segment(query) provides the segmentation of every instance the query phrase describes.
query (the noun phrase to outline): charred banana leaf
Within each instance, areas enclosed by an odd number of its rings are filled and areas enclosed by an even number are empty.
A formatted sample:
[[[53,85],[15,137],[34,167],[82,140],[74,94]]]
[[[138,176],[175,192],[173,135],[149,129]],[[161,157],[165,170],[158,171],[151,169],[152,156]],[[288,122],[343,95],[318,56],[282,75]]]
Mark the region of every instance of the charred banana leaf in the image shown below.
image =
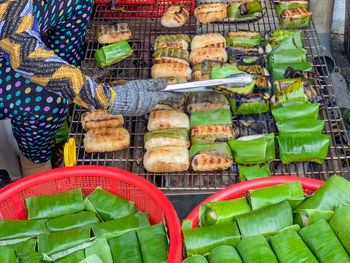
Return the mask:
[[[197,64],[192,67],[193,71],[193,78],[195,81],[204,80],[209,80],[211,69],[215,67],[221,67],[226,63],[221,62],[211,61],[206,60],[201,64]]]
[[[128,42],[126,41],[121,41],[116,43],[105,46],[95,52],[94,56],[99,66],[103,67],[105,66],[109,66],[122,60],[131,55],[133,51],[132,50]]]
[[[191,129],[191,140],[192,144],[210,143],[213,142],[226,142],[235,138],[234,129],[233,131],[232,125],[203,125],[201,126],[197,126]]]
[[[242,182],[247,181],[245,180],[250,180],[258,178],[262,178],[271,176],[271,172],[268,164],[262,165],[262,166],[259,164],[255,165],[249,165],[251,166],[243,165],[239,165],[239,175]]]
[[[310,24],[312,17],[312,12],[302,7],[297,7],[299,8],[287,9],[283,10],[280,15],[279,18],[279,26],[282,28],[301,28],[308,27]]]
[[[225,170],[232,166],[233,162],[232,154],[230,149],[227,143],[223,143],[219,142],[220,143],[215,143],[195,144],[191,146],[190,151],[191,166],[194,171],[206,171],[221,170]]]
[[[261,11],[262,9],[261,5],[259,0],[241,0],[239,1],[235,1],[230,4],[227,11],[228,11],[228,16],[229,20],[236,19],[254,18],[255,14],[256,13]]]
[[[303,87],[302,83],[294,82],[286,88],[282,90],[282,91],[275,95],[271,98],[271,109],[298,104],[304,104],[310,101],[304,91],[304,87]]]
[[[253,64],[255,65],[239,65],[238,64],[237,69],[250,74],[255,75],[265,76],[269,76],[269,71],[265,68],[258,64]]]
[[[272,76],[273,80],[279,80],[289,78],[308,78],[310,74],[312,71],[312,66],[311,62],[307,61],[302,61],[304,62],[283,63],[273,65],[272,72]]]
[[[260,76],[256,75],[255,78],[255,84],[254,88],[253,93],[260,93],[258,92],[264,93],[268,93],[269,96],[271,96],[272,91],[271,82],[270,82],[268,77]]]
[[[128,29],[128,24],[124,23],[117,23],[119,24],[109,25],[103,25],[99,26],[96,30],[96,37],[97,39],[100,44],[110,44],[126,40],[129,40],[131,37],[131,32],[129,28]]]
[[[231,46],[236,47],[251,47],[260,46],[261,40],[261,36],[258,32],[246,31],[241,30],[243,31],[231,32],[227,33],[226,42],[227,47]]]
[[[232,125],[232,114],[230,110],[228,109],[216,109],[214,110],[200,111],[194,112],[191,114],[190,119],[190,127],[191,129],[198,126],[209,125]]]
[[[230,56],[230,48],[228,48],[228,50],[229,62],[234,64],[237,65],[242,65],[246,66],[247,65],[251,65],[258,64],[263,66],[264,68],[267,64],[267,61],[266,56],[262,55],[251,55],[247,54],[232,56]]]
[[[319,108],[320,104],[316,103],[311,103],[313,104],[300,104],[274,109],[271,111],[277,123],[278,122],[282,122],[286,120],[309,118],[316,120],[318,117]]]
[[[187,108],[187,112],[191,113],[199,111],[201,111],[219,109],[228,109],[230,108],[230,104],[228,99],[224,94],[217,92],[194,92],[189,95],[188,99]]]
[[[179,146],[189,148],[190,144],[190,142],[188,134],[188,130],[183,128],[173,128],[171,129],[166,129],[156,130],[148,132],[144,135],[144,139],[145,149],[148,150],[155,147],[166,146]]]
[[[279,16],[280,16],[283,11],[284,10],[293,9],[301,7],[307,9],[308,9],[308,1],[292,1],[288,0],[290,1],[279,1],[275,2],[275,9],[278,17]]]
[[[263,50],[261,47],[257,46],[250,46],[252,47],[246,46],[229,46],[227,50],[229,59],[230,61],[234,60],[235,57],[242,56],[250,56],[248,57],[254,56],[258,56],[263,54]]]
[[[191,39],[188,35],[184,34],[178,34],[174,35],[162,35],[157,37],[154,41],[153,46],[154,50],[156,50],[162,48],[175,48],[187,50],[189,47],[190,42],[191,44]]]
[[[284,49],[302,48],[303,47],[302,42],[302,33],[301,31],[293,30],[271,30],[265,37],[265,41],[266,53],[269,53],[274,49],[279,46]]]
[[[286,164],[294,162],[315,162],[321,164],[327,156],[330,140],[330,136],[322,134],[310,133],[295,133],[293,134],[285,134],[277,136],[279,147],[280,157],[283,163]]]
[[[231,96],[229,98],[231,104],[231,108],[233,113],[238,115],[245,114],[264,113],[269,111],[270,109],[270,96],[268,93],[264,93],[258,92],[260,93],[253,93],[248,95],[244,95],[234,94]]]
[[[189,53],[187,50],[176,48],[160,48],[155,51],[152,56],[153,60],[155,60],[159,58],[171,58],[182,59],[188,62],[189,60]]]

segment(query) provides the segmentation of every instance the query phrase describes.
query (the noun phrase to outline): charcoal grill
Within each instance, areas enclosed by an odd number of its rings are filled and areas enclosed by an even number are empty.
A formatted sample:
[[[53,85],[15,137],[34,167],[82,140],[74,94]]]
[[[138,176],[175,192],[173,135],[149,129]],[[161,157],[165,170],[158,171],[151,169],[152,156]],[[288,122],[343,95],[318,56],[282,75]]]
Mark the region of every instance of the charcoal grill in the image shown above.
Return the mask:
[[[162,27],[160,23],[160,17],[147,17],[149,10],[163,10],[170,5],[164,4],[134,6],[132,10],[127,5],[123,12],[114,11],[106,4],[99,4],[95,6],[94,16],[89,25],[89,30],[87,36],[87,50],[82,68],[83,72],[88,75],[98,77],[100,81],[109,82],[120,79],[129,80],[150,78],[150,74],[152,50],[152,42],[158,35],[180,33],[192,35],[215,32],[225,35],[230,31],[245,30],[257,31],[263,33],[278,28],[278,20],[273,6],[273,2],[269,0],[261,0],[263,8],[263,18],[246,23],[219,22],[205,25],[197,23],[193,14],[183,28],[171,29]],[[198,172],[190,171],[178,173],[149,173],[143,168],[142,158],[145,151],[143,145],[143,136],[146,131],[147,121],[144,117],[125,118],[125,127],[131,134],[131,146],[123,151],[108,153],[85,153],[82,141],[84,132],[80,123],[81,115],[85,110],[78,106],[74,106],[69,137],[74,137],[77,143],[77,165],[101,165],[115,167],[130,171],[143,177],[156,185],[162,190],[168,193],[198,192],[203,193],[215,192],[239,181],[238,170],[234,164],[228,171],[204,172]],[[339,108],[336,103],[328,70],[315,27],[312,23],[309,28],[303,30],[303,41],[304,47],[308,52],[307,57],[309,61],[313,62],[313,72],[319,77],[313,80],[313,84],[325,103],[319,114],[319,118],[325,120],[324,133],[331,136],[330,148],[326,160],[321,164],[304,162],[284,165],[279,158],[277,143],[276,155],[277,159],[270,164],[271,173],[278,176],[285,175],[307,177],[326,180],[333,174],[343,175],[348,172],[349,162],[349,142]],[[94,31],[99,24],[110,24],[116,22],[127,22],[132,32],[133,37],[130,43],[135,51],[132,56],[120,62],[105,69],[99,68],[93,56],[96,50],[101,47],[96,41]],[[274,120],[271,113],[233,117],[233,125],[237,136],[257,134],[277,131]],[[195,4],[185,3],[193,11]]]

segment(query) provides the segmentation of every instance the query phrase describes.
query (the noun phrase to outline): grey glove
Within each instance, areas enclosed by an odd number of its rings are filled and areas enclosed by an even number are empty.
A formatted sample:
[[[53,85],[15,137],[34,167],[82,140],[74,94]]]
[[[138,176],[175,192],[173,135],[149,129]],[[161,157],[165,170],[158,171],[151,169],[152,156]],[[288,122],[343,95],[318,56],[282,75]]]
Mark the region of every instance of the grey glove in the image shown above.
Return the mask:
[[[168,84],[167,80],[163,78],[158,79],[130,81],[122,85],[114,87],[112,88],[115,92],[115,96],[111,106],[108,110],[109,113],[114,114],[121,114],[125,116],[140,116],[150,112],[159,101],[176,100],[181,99],[184,95],[180,93],[168,92],[161,91],[166,88]]]

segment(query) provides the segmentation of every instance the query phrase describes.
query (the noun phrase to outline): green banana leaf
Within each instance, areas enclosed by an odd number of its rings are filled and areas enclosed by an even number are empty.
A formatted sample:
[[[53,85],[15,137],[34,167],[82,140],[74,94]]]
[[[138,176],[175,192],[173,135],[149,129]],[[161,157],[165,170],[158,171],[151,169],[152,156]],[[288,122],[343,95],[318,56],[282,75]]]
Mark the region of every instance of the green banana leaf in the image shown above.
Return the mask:
[[[47,220],[0,220],[0,240],[15,239],[30,237],[36,236],[42,234],[48,233],[48,231],[45,224]]]
[[[301,61],[303,62],[298,62],[282,63],[274,64],[272,70],[272,78],[274,81],[289,78],[301,77],[299,76],[304,72],[311,72],[312,70],[312,66],[311,62],[307,61]]]
[[[182,229],[184,240],[185,247],[187,252],[187,256],[198,255],[208,255],[212,249],[219,246],[224,245],[236,246],[240,238],[239,231],[236,222],[232,221],[219,224],[190,229]]]
[[[236,3],[234,2],[230,3],[230,4],[227,10],[229,19],[230,18],[240,18],[251,17],[251,14],[253,14],[262,10],[262,8],[259,0],[251,0],[253,1],[248,1],[244,3]]]
[[[290,230],[286,231],[283,231],[276,235],[270,237],[270,242],[273,249],[278,259],[278,262],[283,263],[301,263],[305,262],[312,263],[318,263],[318,261],[303,241],[296,231]]]
[[[346,206],[336,210],[334,215],[331,219],[329,223],[335,233],[348,253],[349,255],[350,251],[350,229],[349,225],[350,219],[350,206]]]
[[[247,136],[241,137],[236,140],[232,140],[228,142],[231,148],[236,163],[241,164],[256,164],[273,161],[275,158],[274,134],[272,133],[265,135],[257,135]]]
[[[140,211],[133,214],[129,215],[109,221],[102,223],[94,224],[92,227],[93,232],[96,237],[106,234],[108,237],[108,233],[120,233],[124,232],[129,229],[134,229],[138,228],[149,227],[150,225],[149,221],[148,220],[148,214]]]
[[[284,122],[285,120],[302,119],[307,118],[311,118],[316,120],[318,117],[319,108],[320,104],[316,103],[311,103],[313,104],[301,104],[288,106],[271,110],[272,113],[277,123],[278,122]]]
[[[83,260],[77,263],[105,263],[95,254],[93,254],[87,257]]]
[[[264,235],[268,235],[272,232],[276,232],[281,230],[293,224],[293,219],[291,207],[287,201],[283,201],[283,202],[269,206],[254,210],[248,213],[236,216],[237,223],[241,233],[243,237],[263,234]]]
[[[192,66],[192,68],[193,72],[198,71],[200,71],[202,75],[210,75],[211,70],[212,68],[221,67],[226,64],[224,62],[212,61],[206,60],[201,64],[197,64]],[[202,92],[197,92],[200,93]]]
[[[62,125],[56,133],[55,136],[55,140],[57,144],[67,140],[69,132],[69,128],[67,122],[68,121],[64,121]]]
[[[271,108],[272,110],[276,108],[288,106],[298,104],[304,104],[308,102],[309,100],[307,96],[304,91],[304,87],[302,86],[292,84],[271,98]]]
[[[59,260],[53,261],[56,263],[74,263],[79,262],[84,259],[85,259],[85,254],[84,250],[79,250],[69,255],[58,259]]]
[[[294,133],[290,134],[286,134],[278,135],[277,138],[279,145],[279,149],[280,157],[283,163],[286,164],[294,162],[311,162],[322,163],[327,156],[329,146],[330,142],[330,136],[322,134],[312,133]]]
[[[106,238],[97,238],[99,239],[95,240],[95,244],[85,249],[85,253],[86,257],[91,256],[89,255],[95,254],[101,259],[103,263],[113,263],[112,253]]]
[[[246,32],[244,31],[238,31],[242,34],[237,35],[237,32],[229,32],[226,38],[226,45],[227,47],[232,46],[245,47],[249,47],[260,46],[261,42],[261,35],[257,32],[255,32],[255,34],[252,32],[247,32],[247,34],[243,34]]]
[[[43,253],[49,255],[77,246],[90,240],[90,236],[91,228],[86,226],[78,228],[55,232],[49,234],[45,234],[38,236],[37,240],[38,248],[38,252]]]
[[[138,262],[142,263],[142,258],[138,240],[136,232],[132,230],[112,239],[108,241],[111,249],[114,262],[123,263],[134,263]]]
[[[94,191],[87,196],[84,201],[84,205],[86,210],[96,212],[97,214],[103,221],[110,220],[125,216],[131,214],[135,213],[137,209],[134,202],[125,199],[115,195],[99,187],[97,187]]]
[[[299,209],[314,209],[327,210],[334,211],[335,209],[350,205],[350,182],[344,178],[336,175],[334,175],[328,179],[313,195],[309,197],[296,208]]]
[[[222,245],[213,249],[210,253],[208,257],[209,261],[209,263],[243,263],[237,251],[234,247],[226,245]]]
[[[325,210],[313,209],[297,209],[293,211],[293,219],[294,223],[298,224],[302,227],[312,224],[321,219],[323,219],[327,221],[327,222],[331,219],[334,214],[334,211]]]
[[[8,247],[0,246],[0,262],[3,263],[16,263],[16,258],[15,253],[13,249]]]
[[[280,134],[295,133],[295,132],[302,133],[306,132],[307,133],[318,133],[318,134],[322,133],[323,127],[324,129],[325,121],[323,120],[316,120],[312,118],[304,118],[302,119],[295,119],[285,120],[282,122],[277,122],[276,125]]]
[[[186,60],[188,63],[189,59],[189,53],[187,50],[175,48],[160,48],[155,51],[152,56],[153,59],[157,58],[168,57],[182,59]]]
[[[41,253],[35,252],[31,252],[33,253],[24,256],[19,259],[20,263],[43,263],[44,261],[43,262],[43,257]]]
[[[292,208],[293,209],[299,205],[304,199],[304,194],[302,186],[300,181],[295,181],[286,183],[251,190],[248,191],[249,200],[252,208],[254,210],[274,204],[276,204],[282,201],[287,200]]]
[[[164,228],[163,222],[146,228],[138,229],[136,231],[138,238],[141,252],[143,261],[145,263],[163,262],[167,262],[168,256],[168,240],[167,235]]]
[[[268,61],[269,69],[271,69],[277,65],[278,64],[285,63],[289,63],[302,62],[307,60],[306,55],[307,51],[303,48],[297,48],[293,49],[286,49],[278,50],[276,49],[271,51],[268,57]]]
[[[321,263],[340,263],[338,262],[346,263],[350,262],[350,258],[330,226],[324,219],[322,219],[314,223],[301,229],[299,232],[300,235],[306,244],[314,254]]]
[[[166,129],[156,130],[145,133],[144,138],[144,143],[152,139],[159,138],[172,138],[179,139],[187,141],[189,141],[189,139],[188,130],[184,128],[172,128],[170,129]]]
[[[46,224],[48,230],[52,232],[65,230],[73,228],[78,227],[89,225],[100,222],[95,213],[90,211],[83,211],[73,214],[66,215],[49,220]]]
[[[16,257],[22,257],[24,256],[32,253],[35,252],[36,248],[36,239],[32,239],[34,238],[30,239],[16,243],[15,244],[7,245],[7,247],[12,248],[15,252]]]
[[[234,94],[233,95],[229,97],[230,102],[232,111],[235,114],[240,115],[245,114],[264,113],[269,111],[270,109],[270,97],[268,93],[264,93],[258,92],[260,93],[252,93],[248,95],[244,95]]]
[[[195,255],[190,257],[182,261],[182,263],[208,263],[207,259],[203,256],[199,255]]]
[[[223,223],[226,222],[233,221],[234,217],[237,215],[249,212],[252,210],[245,196],[240,198],[231,200],[211,202],[205,203],[200,206],[199,213],[199,226],[204,226]]]
[[[258,178],[269,177],[271,176],[271,172],[268,164],[262,165],[262,166],[259,164],[255,164],[257,165],[244,166],[246,165],[238,165],[239,169],[239,174],[241,182],[243,182],[247,180],[250,180]]]
[[[245,66],[258,64],[263,66],[264,67],[267,63],[267,59],[265,55],[257,54],[251,54],[250,52],[242,54],[237,54],[236,49],[232,49],[230,46],[227,51],[228,53],[228,61],[233,64],[237,66]],[[258,48],[258,52],[259,51],[263,49]]]
[[[184,34],[175,34],[173,35],[161,35],[157,37],[156,38],[153,43],[153,49],[157,49],[156,47],[161,43],[168,44],[166,45],[171,46],[171,43],[177,42],[182,40],[187,42],[188,44],[191,43],[191,39],[188,35]]]
[[[280,2],[275,2],[275,9],[278,17],[280,16],[283,10],[292,9],[302,7],[306,9],[308,9],[308,1],[282,1]]]
[[[243,238],[237,245],[237,249],[242,258],[244,262],[245,263],[264,263],[262,262],[271,263],[278,263],[277,259],[274,254],[271,248],[266,240],[264,236],[258,235],[256,236],[252,236]]]
[[[204,91],[202,92],[194,92],[190,93],[188,100],[187,108],[187,112],[192,113],[198,111],[208,110],[219,109],[228,109],[230,108],[228,99],[227,98],[224,94],[217,92],[208,91]]]
[[[201,111],[193,112],[190,117],[190,128],[192,129],[193,127],[205,125],[232,125],[232,114],[230,110],[228,109],[214,109],[216,110]]]
[[[289,17],[284,15],[285,10],[284,10],[279,17],[279,24],[280,28],[287,28],[285,29],[292,28],[302,28],[307,27],[310,25],[312,17],[312,14],[306,14],[302,16],[295,18],[297,17]],[[304,11],[307,11],[305,8]]]
[[[190,158],[194,158],[195,155],[205,153],[203,154],[215,155],[223,157],[227,159],[232,159],[232,155],[229,146],[224,142],[218,142],[216,143],[209,143],[199,144],[195,144],[191,146],[189,154],[190,154]]]
[[[65,192],[49,195],[36,196],[32,197],[26,198],[26,206],[28,210],[28,220],[34,219],[53,218],[81,211],[84,209],[82,192],[80,188],[76,189]]]
[[[94,56],[99,66],[109,66],[122,60],[127,57],[129,57],[132,53],[133,52],[128,42],[126,41],[121,41],[116,43],[105,46],[95,52]]]
[[[286,49],[301,48],[303,47],[302,40],[302,33],[301,31],[293,30],[279,29],[277,30],[273,30],[267,33],[265,37],[265,47],[266,53],[270,53],[275,48],[279,47],[279,49]]]

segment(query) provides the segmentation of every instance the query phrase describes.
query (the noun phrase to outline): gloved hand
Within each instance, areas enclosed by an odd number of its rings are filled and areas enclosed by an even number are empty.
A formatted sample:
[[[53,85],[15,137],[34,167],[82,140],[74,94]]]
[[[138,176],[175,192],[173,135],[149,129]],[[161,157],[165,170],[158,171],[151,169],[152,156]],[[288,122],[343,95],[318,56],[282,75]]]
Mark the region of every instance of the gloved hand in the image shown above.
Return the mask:
[[[159,101],[176,100],[181,99],[184,95],[180,93],[168,92],[161,91],[166,88],[168,84],[167,80],[163,78],[158,79],[130,81],[122,85],[111,88],[114,90],[115,94],[114,98],[112,98],[111,105],[107,111],[108,113],[115,114],[121,114],[125,116],[140,116],[150,112]]]

